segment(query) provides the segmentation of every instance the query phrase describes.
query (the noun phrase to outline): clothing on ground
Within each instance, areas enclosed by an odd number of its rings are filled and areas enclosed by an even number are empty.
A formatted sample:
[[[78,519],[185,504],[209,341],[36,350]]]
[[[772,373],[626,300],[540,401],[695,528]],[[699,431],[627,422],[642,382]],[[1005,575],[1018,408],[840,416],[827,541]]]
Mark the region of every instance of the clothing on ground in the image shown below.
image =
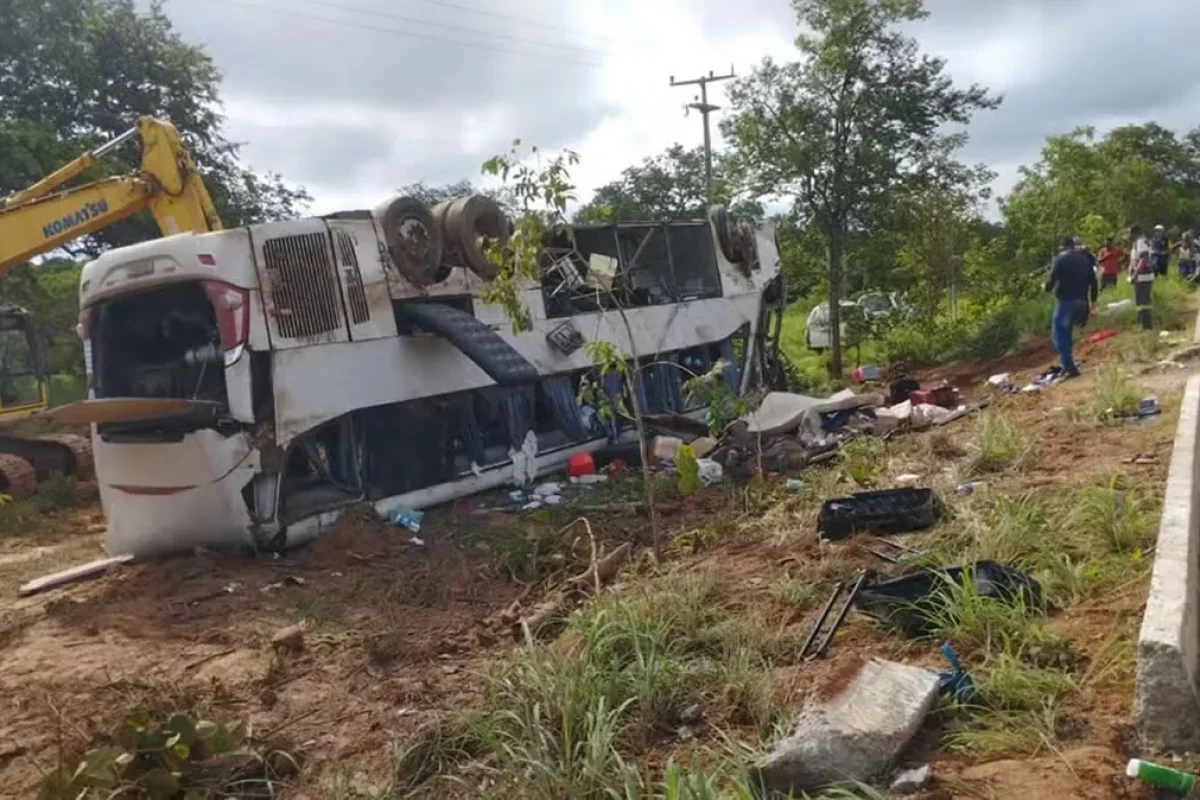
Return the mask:
[[[1053,291],[1058,300],[1074,300],[1095,302],[1098,296],[1098,285],[1095,271],[1090,260],[1083,252],[1070,250],[1060,253],[1054,260],[1045,288],[1047,292]]]

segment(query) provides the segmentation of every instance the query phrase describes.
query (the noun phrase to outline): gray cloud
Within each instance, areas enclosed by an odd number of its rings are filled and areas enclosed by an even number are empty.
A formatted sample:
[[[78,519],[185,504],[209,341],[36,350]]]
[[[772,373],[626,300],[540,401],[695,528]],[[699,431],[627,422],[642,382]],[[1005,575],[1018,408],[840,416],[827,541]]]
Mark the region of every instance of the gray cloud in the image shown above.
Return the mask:
[[[1012,164],[1035,162],[1045,137],[1090,124],[1102,128],[1152,120],[1181,131],[1200,124],[1200,84],[1192,77],[1200,73],[1200,54],[1190,20],[1195,19],[1195,0],[1141,0],[1133,14],[1126,0],[926,0],[930,17],[910,28],[927,52],[947,58],[949,73],[963,82],[981,82],[1005,97],[1000,109],[978,115],[969,129],[971,140],[965,152],[969,158],[988,162],[1001,171],[1000,188],[1006,191]],[[699,0],[695,7],[706,23],[744,30],[797,25],[790,3],[783,0],[748,0],[743,10],[730,14],[729,5],[718,0]]]
[[[223,95],[229,103],[229,136],[247,143],[245,154],[251,162],[267,160],[273,169],[320,192],[374,191],[416,180],[441,181],[476,175],[481,161],[502,150],[517,136],[548,149],[578,142],[612,110],[593,101],[601,56],[569,33],[568,5],[564,2],[514,3],[497,6],[493,16],[462,11],[476,0],[443,3],[412,0],[171,0],[166,10],[185,40],[202,44],[224,73]],[[539,26],[521,25],[503,15],[533,20]]]
[[[264,163],[321,194],[371,194],[417,180],[440,182],[478,176],[479,163],[517,136],[548,149],[577,145],[617,110],[596,102],[603,61],[604,44],[572,30],[571,12],[594,0],[517,0],[500,6],[492,0],[170,0],[167,10],[186,39],[203,43],[226,75],[224,93],[230,101],[229,135],[249,143],[245,152],[251,163]],[[1044,137],[1084,125],[1109,126],[1152,119],[1179,130],[1200,123],[1200,90],[1190,77],[1200,72],[1200,57],[1190,25],[1195,0],[1141,0],[1133,17],[1125,0],[926,0],[930,18],[911,28],[927,51],[948,58],[948,71],[962,82],[980,81],[1006,97],[999,110],[978,115],[971,126],[967,158],[988,162],[1001,173],[996,190],[1006,193],[1018,164],[1035,162]],[[723,0],[694,0],[687,9],[706,34],[706,61],[722,64],[722,43],[759,33],[772,42],[796,27],[789,0],[745,0],[736,8]],[[614,176],[627,164],[605,162],[611,153],[585,153]],[[646,90],[635,82],[627,90],[634,98]],[[417,25],[396,16],[424,20],[433,25]],[[523,25],[504,15],[535,21]],[[476,7],[482,14],[449,6]]]

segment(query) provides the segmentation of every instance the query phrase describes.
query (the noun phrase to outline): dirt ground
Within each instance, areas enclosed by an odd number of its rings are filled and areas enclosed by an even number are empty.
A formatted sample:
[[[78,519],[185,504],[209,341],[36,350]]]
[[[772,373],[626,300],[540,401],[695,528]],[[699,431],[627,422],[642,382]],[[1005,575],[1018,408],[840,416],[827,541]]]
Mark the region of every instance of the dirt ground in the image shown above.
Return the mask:
[[[479,703],[486,673],[512,649],[512,641],[485,624],[521,596],[528,600],[544,585],[514,581],[512,565],[500,566],[489,541],[535,523],[514,514],[471,515],[449,507],[431,512],[421,532],[423,545],[357,511],[345,515],[332,535],[309,548],[277,558],[193,555],[115,570],[99,580],[15,602],[15,588],[26,580],[100,555],[100,511],[90,507],[56,514],[47,529],[0,543],[0,796],[31,797],[45,773],[108,734],[125,715],[144,709],[194,708],[225,720],[248,720],[258,739],[282,741],[306,766],[295,796],[319,797],[321,780],[336,771],[364,787],[386,785],[394,745],[441,715]],[[708,489],[693,502],[668,507],[663,522],[670,541],[705,527],[731,533],[677,558],[687,570],[717,572],[729,606],[762,616],[783,635],[803,635],[812,620],[772,595],[771,584],[787,576],[808,580],[845,576],[880,563],[854,546],[825,547],[816,540],[814,504],[785,504],[764,518],[738,512],[736,486]],[[929,797],[1060,798],[1141,797],[1123,775],[1124,760],[1138,752],[1131,730],[1132,674],[1124,674],[1074,700],[1060,749],[1027,759],[976,764],[918,742],[910,760],[932,762],[940,787]],[[1165,412],[1146,425],[1100,427],[1083,437],[1063,419],[1089,401],[1093,376],[1007,401],[1037,445],[1029,468],[996,480],[989,491],[1015,493],[1046,486],[1073,485],[1119,471],[1159,485],[1165,477],[1182,384],[1191,368],[1150,375]],[[853,613],[826,661],[778,667],[785,702],[799,706],[811,693],[830,694],[851,679],[864,659],[876,655],[943,668],[935,647],[881,635],[870,622]],[[1084,653],[1095,652],[1115,629],[1137,631],[1146,586],[1136,580],[1120,596],[1092,606],[1075,607],[1052,621]],[[990,365],[953,365],[922,373],[921,379],[946,378],[973,394],[988,375],[1006,370],[1028,380],[1053,361],[1047,347],[1037,345]],[[889,475],[908,471],[949,492],[959,476],[931,453],[930,434],[915,434],[888,466]],[[600,543],[621,541],[647,524],[635,511],[589,512]],[[277,652],[270,640],[277,631],[302,620],[308,625],[301,653]],[[1080,347],[1084,368],[1118,357],[1117,341]],[[941,445],[962,443],[970,423],[966,419],[943,429]]]

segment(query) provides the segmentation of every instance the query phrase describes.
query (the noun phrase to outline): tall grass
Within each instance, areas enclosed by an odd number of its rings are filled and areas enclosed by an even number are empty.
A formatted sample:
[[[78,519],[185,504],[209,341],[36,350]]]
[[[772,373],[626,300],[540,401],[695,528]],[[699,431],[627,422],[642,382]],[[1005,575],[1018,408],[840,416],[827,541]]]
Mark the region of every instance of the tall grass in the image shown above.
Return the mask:
[[[971,453],[970,470],[976,474],[982,474],[1002,472],[1023,462],[1030,452],[1031,445],[1025,433],[1007,413],[1001,410],[992,409],[985,412],[978,421],[974,438],[969,447]]]
[[[972,526],[976,552],[979,558],[1007,564],[1026,564],[1045,547],[1050,524],[1047,507],[1031,493],[1015,497],[999,497],[988,514]]]
[[[1136,384],[1114,364],[1108,364],[1098,369],[1093,398],[1093,407],[1097,418],[1102,419],[1133,415],[1137,413],[1143,394],[1142,388]]]
[[[924,618],[932,637],[951,641],[964,653],[987,654],[1021,651],[1045,638],[1041,613],[1028,604],[1022,595],[1005,599],[981,593],[970,570],[964,570],[959,580],[944,579],[929,596],[917,602],[914,609]]]
[[[1112,476],[1105,485],[1084,487],[1079,491],[1068,516],[1068,521],[1075,535],[1085,542],[1092,554],[1099,556],[1121,555],[1144,550],[1152,541],[1155,522],[1153,512],[1147,501],[1138,491],[1119,488],[1119,476]]]
[[[655,585],[641,584],[597,597],[571,618],[560,640],[546,644],[531,640],[491,681],[484,710],[464,725],[469,735],[448,737],[452,747],[439,747],[437,758],[419,742],[398,767],[397,783],[413,787],[447,771],[446,754],[485,753],[482,764],[500,793],[517,793],[523,797],[602,798],[611,787],[641,785],[641,778],[627,759],[661,735],[676,732],[690,707],[699,706],[707,719],[768,729],[773,717],[773,687],[768,660],[769,638],[755,620],[733,616],[720,603],[714,580],[675,575]]]

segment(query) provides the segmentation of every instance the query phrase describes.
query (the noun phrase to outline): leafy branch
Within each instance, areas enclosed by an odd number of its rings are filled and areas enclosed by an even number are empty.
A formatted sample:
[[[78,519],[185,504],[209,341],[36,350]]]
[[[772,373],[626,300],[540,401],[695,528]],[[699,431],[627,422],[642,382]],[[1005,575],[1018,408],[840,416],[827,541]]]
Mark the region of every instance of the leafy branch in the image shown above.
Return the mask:
[[[498,276],[483,294],[484,301],[503,307],[515,333],[531,330],[533,325],[528,309],[520,298],[521,284],[541,280],[546,238],[553,233],[564,233],[571,244],[572,254],[577,254],[573,232],[565,219],[566,206],[575,197],[569,169],[579,162],[578,155],[568,149],[544,162],[535,146],[529,149],[532,165],[520,158],[518,138],[507,155],[496,155],[481,166],[484,173],[500,179],[506,192],[514,198],[516,213],[512,235],[504,246],[493,245],[487,250],[488,256],[498,267]],[[615,421],[618,413],[625,411],[623,398],[614,407],[599,384],[607,374],[620,374],[635,424],[641,457],[644,488],[650,517],[652,543],[656,557],[661,555],[657,516],[645,429],[638,400],[637,384],[641,371],[633,329],[623,308],[611,290],[597,288],[597,293],[602,292],[621,319],[633,353],[624,353],[612,342],[600,341],[585,342],[584,347],[597,375],[594,379],[585,378],[580,387],[580,397],[592,401],[599,417]],[[635,264],[649,239],[648,234],[630,261]]]

